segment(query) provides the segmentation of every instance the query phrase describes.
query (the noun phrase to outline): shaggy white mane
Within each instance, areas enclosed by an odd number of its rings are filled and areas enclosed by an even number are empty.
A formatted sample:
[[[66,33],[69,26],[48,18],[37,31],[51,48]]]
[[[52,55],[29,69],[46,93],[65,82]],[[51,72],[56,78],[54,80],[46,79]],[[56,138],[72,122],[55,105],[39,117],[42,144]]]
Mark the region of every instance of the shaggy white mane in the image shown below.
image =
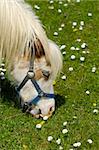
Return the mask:
[[[61,55],[60,51],[59,51],[57,46],[52,42],[47,39],[45,32],[42,27],[42,25],[37,16],[35,16],[34,12],[33,12],[31,7],[22,0],[0,0],[0,62],[2,57],[6,58],[5,59],[6,65],[9,71],[10,69],[16,56],[20,58],[21,57],[23,56],[24,52],[24,50],[28,53],[29,48],[28,50],[29,41],[36,41],[37,37],[40,41],[44,49],[45,55],[47,61],[50,62],[52,71],[53,73],[53,78],[55,78],[57,74],[60,70],[62,66],[62,62]]]

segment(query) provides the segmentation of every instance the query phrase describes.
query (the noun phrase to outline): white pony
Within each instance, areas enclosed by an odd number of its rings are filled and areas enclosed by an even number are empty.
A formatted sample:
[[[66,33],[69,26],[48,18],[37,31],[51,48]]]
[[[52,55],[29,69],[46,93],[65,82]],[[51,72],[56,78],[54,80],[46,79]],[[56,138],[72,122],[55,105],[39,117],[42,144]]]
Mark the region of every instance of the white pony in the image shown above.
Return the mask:
[[[34,63],[32,60],[32,66],[34,66],[35,77],[34,78],[37,84],[41,89],[43,91],[46,93],[52,94],[54,93],[53,86],[53,82],[56,78],[57,75],[60,71],[62,67],[62,57],[60,51],[58,47],[55,43],[48,39],[42,27],[42,25],[37,16],[35,16],[34,12],[33,12],[31,7],[22,0],[1,0],[0,3],[0,61],[4,58],[8,74],[13,77],[12,78],[12,83],[13,81],[18,85],[20,85],[27,73],[29,69],[30,59],[34,58]],[[49,96],[50,97],[40,97],[40,101],[37,101],[36,105],[32,104],[30,112],[34,115],[40,115],[43,117],[47,115],[48,116],[52,115],[52,112],[56,111],[55,110],[55,102],[54,98]],[[35,99],[35,98],[38,94],[37,90],[36,90],[31,81],[32,80],[28,80],[20,90],[20,96],[22,100],[21,105],[23,106],[24,103],[30,101],[31,99]],[[45,70],[45,75],[44,73]]]

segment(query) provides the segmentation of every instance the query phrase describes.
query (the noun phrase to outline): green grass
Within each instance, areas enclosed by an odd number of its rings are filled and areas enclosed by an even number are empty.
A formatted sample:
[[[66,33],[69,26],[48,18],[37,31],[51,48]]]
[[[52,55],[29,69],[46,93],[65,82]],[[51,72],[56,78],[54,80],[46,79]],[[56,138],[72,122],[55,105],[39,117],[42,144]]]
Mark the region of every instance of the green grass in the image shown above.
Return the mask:
[[[48,9],[49,3],[46,1],[39,0],[41,1],[34,0],[33,2],[28,0],[28,1],[32,6],[36,4],[40,6],[40,10],[34,10],[39,17],[43,24],[47,34],[49,38],[55,41],[59,45],[66,44],[66,54],[63,59],[64,59],[64,63],[63,74],[60,75],[60,78],[57,79],[55,87],[55,93],[58,93],[57,100],[57,107],[55,113],[43,126],[41,130],[37,130],[34,126],[42,120],[33,119],[30,115],[24,114],[21,111],[18,107],[15,107],[11,93],[12,91],[8,83],[8,90],[9,91],[5,90],[5,97],[1,99],[0,104],[0,149],[3,150],[58,150],[59,146],[55,142],[56,138],[61,138],[64,150],[68,150],[73,147],[72,144],[79,141],[83,144],[77,149],[82,150],[99,150],[99,114],[93,114],[93,109],[99,109],[99,1],[90,0],[84,0],[79,3],[70,2],[66,8],[62,5],[67,2],[63,0],[63,4],[58,5],[58,1],[55,1],[52,5],[56,8],[53,10]],[[71,51],[70,48],[72,46],[80,46],[83,42],[87,42],[88,46],[87,50],[91,53],[87,54],[82,54],[82,50],[78,51]],[[79,22],[84,19],[85,25],[83,31],[79,31],[73,32],[72,26],[72,22],[75,21]],[[63,128],[63,122],[65,121],[69,122],[66,127],[69,131],[66,137],[61,132]],[[50,143],[47,141],[47,137],[50,135],[54,136],[54,140]],[[62,31],[57,31],[61,24],[62,23],[66,24]],[[79,59],[81,55],[85,57],[85,62],[81,63]],[[70,60],[70,57],[73,53],[77,58],[73,61]],[[67,77],[66,81],[62,81],[61,77],[64,73]],[[68,69],[71,65],[75,70],[69,73]],[[91,70],[94,65],[97,69],[95,73],[92,73]],[[56,37],[52,35],[55,31],[59,32],[59,36]],[[86,142],[90,138],[94,141],[91,145]],[[87,14],[88,12],[92,12],[93,16],[88,18]],[[62,9],[62,13],[60,15],[57,11],[58,8]],[[76,42],[76,38],[81,38],[81,43]],[[84,92],[87,90],[91,91],[89,95]],[[96,102],[96,106],[92,105]],[[75,115],[78,118],[74,118]],[[80,26],[78,24],[77,28]],[[7,83],[3,83],[4,85]]]

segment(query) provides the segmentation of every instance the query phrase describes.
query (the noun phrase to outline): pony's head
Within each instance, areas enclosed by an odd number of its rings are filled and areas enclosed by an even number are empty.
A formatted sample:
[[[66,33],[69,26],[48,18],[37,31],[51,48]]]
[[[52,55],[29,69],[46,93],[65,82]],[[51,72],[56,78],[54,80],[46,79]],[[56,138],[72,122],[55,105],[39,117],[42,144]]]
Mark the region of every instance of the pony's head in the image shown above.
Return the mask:
[[[38,39],[37,43],[34,44],[35,54],[35,56],[36,57],[32,56],[34,59],[34,64],[31,65],[34,65],[34,71],[35,75],[34,78],[39,86],[43,92],[50,94],[54,94],[53,86],[53,82],[60,71],[62,66],[62,61],[60,52],[56,44],[53,42],[49,40],[48,39],[49,53],[51,59],[50,62],[46,60],[45,52],[42,45]],[[24,54],[21,59],[16,59],[12,73],[12,74],[14,78],[17,82],[17,84],[20,84],[26,75],[29,69],[30,60],[29,53],[24,53]],[[42,116],[49,114],[55,110],[55,101],[53,97],[41,97],[37,103],[38,109],[38,111],[36,106],[35,110],[33,106],[32,114],[33,113],[35,114],[38,113],[40,109]],[[29,102],[29,101],[34,99],[37,97],[38,93],[33,84],[30,79],[23,87],[20,91],[20,95],[22,99],[22,104],[23,106],[24,102]],[[29,46],[30,50],[33,45],[33,43],[30,43]]]
[[[56,78],[57,74],[60,72],[62,65],[62,58],[59,49],[55,43],[49,40],[48,39],[44,31],[40,22],[33,12],[31,7],[22,0],[12,0],[14,1],[7,0],[3,0],[0,4],[0,61],[2,56],[3,57],[5,58],[5,61],[8,71],[12,73],[14,80],[17,81],[17,84],[20,84],[26,75],[29,69],[29,65],[30,61],[31,51],[33,51],[32,56],[34,59],[34,63],[31,65],[34,65],[35,79],[39,85],[42,90],[47,93],[54,93],[53,88],[53,82]],[[22,97],[23,102],[27,102],[31,99],[35,98],[36,95],[37,97],[37,92],[34,87],[30,80],[23,86],[23,87],[20,91],[21,99]],[[55,102],[53,98],[41,98],[41,99],[37,104],[38,107],[43,115],[46,115],[49,111],[51,108],[54,112],[55,106]],[[34,56],[35,53],[35,58]]]

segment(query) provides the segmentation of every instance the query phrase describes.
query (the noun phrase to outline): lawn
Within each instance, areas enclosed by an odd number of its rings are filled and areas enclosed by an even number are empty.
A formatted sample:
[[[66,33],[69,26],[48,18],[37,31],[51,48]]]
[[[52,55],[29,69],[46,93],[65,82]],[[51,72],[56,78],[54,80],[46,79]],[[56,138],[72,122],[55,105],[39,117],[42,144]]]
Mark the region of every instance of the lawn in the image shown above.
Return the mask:
[[[59,78],[58,77],[54,86],[56,97],[56,109],[55,113],[48,121],[44,123],[41,129],[36,129],[35,125],[39,123],[43,120],[33,118],[29,115],[21,112],[21,111],[18,107],[17,103],[14,102],[16,98],[14,98],[15,95],[13,89],[7,81],[8,80],[2,81],[3,94],[0,100],[0,150],[58,150],[62,148],[62,147],[66,150],[71,150],[75,149],[73,144],[80,141],[81,145],[76,149],[83,150],[99,150],[99,92],[99,1],[89,0],[83,0],[80,2],[70,0],[69,2],[65,0],[59,3],[58,0],[51,4],[47,1],[39,0],[35,0],[31,1],[27,0],[27,2],[31,4],[37,16],[39,17],[43,24],[48,37],[56,42],[59,46],[66,45],[66,48],[61,50],[63,57],[64,66]],[[84,25],[82,30],[79,30],[80,22],[84,20]],[[65,127],[68,131],[68,133],[64,134],[61,132]],[[52,136],[53,140],[50,142],[47,141],[48,136]],[[56,142],[57,139],[61,139],[61,143],[59,146]],[[86,46],[81,49],[81,45],[86,42]],[[75,60],[71,60],[71,55],[75,55]],[[84,61],[80,61],[80,57],[84,57],[86,59]],[[72,28],[72,24],[75,24],[76,21],[78,25]],[[92,143],[88,143],[88,139],[92,139]],[[62,123],[67,122],[67,125],[64,127]],[[71,47],[76,47],[76,50],[71,50]],[[63,76],[67,76],[65,80],[62,79]],[[58,33],[58,35],[54,35],[54,31]],[[74,67],[72,71],[70,71],[70,67]],[[61,25],[64,26],[61,31]],[[93,71],[92,67],[95,67],[95,70]],[[80,38],[82,40],[76,40]],[[3,86],[6,85],[6,88]],[[67,53],[65,54],[63,52]]]

